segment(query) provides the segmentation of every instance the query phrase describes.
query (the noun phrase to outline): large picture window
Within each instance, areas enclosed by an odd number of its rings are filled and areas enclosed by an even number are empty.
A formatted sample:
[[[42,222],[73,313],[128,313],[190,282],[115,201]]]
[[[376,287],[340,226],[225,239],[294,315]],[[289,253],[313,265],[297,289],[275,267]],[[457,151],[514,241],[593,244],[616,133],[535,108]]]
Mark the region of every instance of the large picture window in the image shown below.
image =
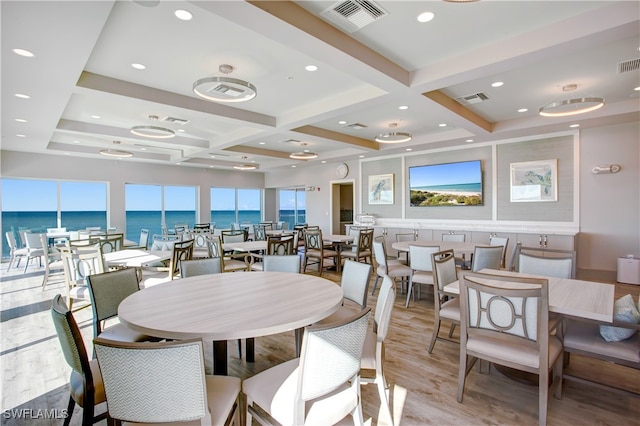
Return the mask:
[[[304,188],[295,188],[291,189],[279,189],[279,221],[287,222],[290,230],[297,224],[306,223],[306,193]]]
[[[230,229],[233,222],[238,223],[252,224],[259,223],[262,219],[262,189],[214,188],[211,188],[211,222],[215,222],[218,229]]]

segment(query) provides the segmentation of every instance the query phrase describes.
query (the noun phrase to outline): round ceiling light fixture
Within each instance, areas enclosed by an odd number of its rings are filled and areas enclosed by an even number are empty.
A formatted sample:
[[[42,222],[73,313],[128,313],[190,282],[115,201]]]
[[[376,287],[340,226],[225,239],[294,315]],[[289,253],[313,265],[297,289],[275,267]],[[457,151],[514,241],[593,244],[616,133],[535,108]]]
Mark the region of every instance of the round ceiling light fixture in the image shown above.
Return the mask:
[[[246,163],[242,164],[238,164],[233,166],[234,169],[239,170],[255,170],[259,168],[259,167],[257,164],[253,163]]]
[[[228,103],[249,101],[257,96],[257,90],[254,85],[246,81],[229,77],[205,77],[194,82],[193,87],[194,93],[206,100],[211,101]],[[231,65],[223,64],[219,66],[219,71],[224,74],[229,74],[234,70]]]
[[[133,157],[133,153],[128,151],[116,149],[104,149],[99,151],[99,154],[104,156],[116,158],[126,158]],[[114,145],[119,145],[121,141],[113,141]]]
[[[604,106],[605,102],[604,98],[596,97],[583,97],[581,98],[575,98],[562,101],[549,103],[539,109],[539,115],[547,117],[559,117],[570,116],[590,112],[601,108]]]
[[[175,132],[171,129],[163,127],[158,126],[146,125],[141,125],[137,126],[130,127],[130,132],[135,135],[143,137],[159,139],[166,139],[175,137]]]
[[[289,157],[293,159],[303,160],[307,160],[314,159],[318,157],[318,153],[310,151],[309,149],[303,149],[302,151],[296,152],[290,154]],[[308,145],[306,142],[301,142],[299,146],[304,147]]]
[[[405,132],[386,132],[379,135],[375,137],[375,141],[381,143],[398,143],[407,142],[412,140],[412,134]]]

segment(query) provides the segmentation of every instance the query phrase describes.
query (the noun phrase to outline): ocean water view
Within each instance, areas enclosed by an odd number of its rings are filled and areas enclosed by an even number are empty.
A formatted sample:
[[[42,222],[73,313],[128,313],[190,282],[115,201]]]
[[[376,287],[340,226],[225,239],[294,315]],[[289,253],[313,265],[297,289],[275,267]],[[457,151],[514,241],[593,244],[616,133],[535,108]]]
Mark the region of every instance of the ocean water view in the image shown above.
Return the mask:
[[[409,188],[412,190],[425,191],[430,191],[439,192],[446,191],[454,193],[457,192],[471,192],[478,193],[482,192],[482,183],[478,182],[478,183],[450,184],[444,185],[418,186]]]
[[[57,212],[8,212],[2,211],[2,257],[8,257],[11,253],[5,236],[6,232],[12,231],[19,246],[20,240],[19,232],[27,229],[33,232],[46,232],[47,228],[57,228]],[[149,229],[151,235],[162,233],[162,211],[126,211],[126,230],[117,230],[125,233],[125,238],[134,241],[138,241],[141,228]],[[107,222],[107,216],[106,211],[74,211],[72,212],[61,212],[61,226],[66,227],[68,231],[75,231],[85,229],[89,227],[99,227],[106,230]],[[175,223],[188,223],[191,228],[196,222],[196,211],[165,211],[165,222],[168,228],[173,228]],[[216,229],[230,229],[232,222],[236,222],[236,212],[232,210],[211,210],[209,222],[215,222]],[[239,210],[237,219],[238,223],[259,223],[262,219],[262,213],[258,210]],[[288,223],[291,230],[296,222],[296,215],[294,210],[280,210],[279,215],[280,220]],[[298,210],[298,223],[305,222],[305,210]]]

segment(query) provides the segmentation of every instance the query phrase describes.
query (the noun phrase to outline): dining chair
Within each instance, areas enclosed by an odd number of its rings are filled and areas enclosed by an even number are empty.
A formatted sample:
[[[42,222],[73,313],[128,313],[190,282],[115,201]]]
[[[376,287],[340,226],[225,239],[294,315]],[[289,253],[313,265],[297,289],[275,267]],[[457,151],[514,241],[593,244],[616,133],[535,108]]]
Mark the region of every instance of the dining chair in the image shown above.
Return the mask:
[[[249,253],[242,253],[226,255],[223,250],[222,241],[219,235],[211,235],[207,237],[208,241],[207,241],[210,258],[220,258],[222,271],[227,272],[248,271],[251,265]]]
[[[509,239],[508,237],[504,237],[490,236],[489,241],[489,245],[494,246],[501,246],[503,247],[501,264],[501,268],[505,268],[507,267],[506,260],[506,255],[508,247]]]
[[[417,236],[416,232],[411,232],[409,233],[396,233],[395,236],[396,242],[411,241],[415,241],[417,240]],[[408,252],[404,252],[405,256],[403,260],[401,255],[402,253],[401,251],[397,251],[396,256],[398,260],[404,261],[404,263],[408,264],[409,260],[409,254]]]
[[[286,256],[294,254],[294,242],[295,238],[294,235],[269,235],[266,240],[267,244],[266,255],[273,256]],[[263,259],[265,255],[258,253],[251,253],[251,264],[250,269],[254,271],[260,271],[264,270]]]
[[[356,236],[351,250],[342,250],[340,253],[340,263],[344,257],[344,259],[351,259],[357,262],[364,261],[366,264],[368,259],[368,263],[372,263],[372,248],[374,228],[370,228],[368,229],[359,229]]]
[[[180,236],[172,235],[162,235],[154,234],[152,238],[150,250],[159,251],[172,251],[174,243],[181,240]]]
[[[442,241],[451,242],[465,242],[466,238],[466,234],[443,233],[441,237]],[[464,252],[461,257],[456,257],[456,264],[463,269],[469,268],[468,267],[467,261],[464,254]]]
[[[43,234],[39,234],[41,238],[41,243],[43,247],[43,255],[45,270],[42,283],[42,289],[44,290],[46,285],[49,280],[51,271],[56,270],[61,271],[63,280],[64,280],[64,269],[62,260],[62,256],[60,251],[57,247],[49,246],[47,234],[41,233]]]
[[[327,324],[342,321],[357,312],[366,308],[368,299],[368,290],[372,269],[372,265],[358,262],[350,260],[346,260],[342,270],[341,283],[341,287],[343,294],[343,299],[342,306],[336,311],[327,317],[314,324]]]
[[[109,417],[119,422],[162,423],[192,421],[203,426],[218,425],[229,425],[238,422],[238,399],[241,387],[241,379],[231,376],[205,375],[203,347],[202,340],[196,339],[162,342],[117,342],[98,337],[93,340],[98,362],[102,373]]]
[[[540,250],[536,248],[532,248],[517,246],[517,251],[516,255],[517,263],[516,267],[518,272],[536,275],[563,278],[575,278],[575,251],[559,250],[549,250],[551,249]],[[532,254],[534,253],[540,253],[540,255]]]
[[[274,271],[277,272],[281,272],[300,273],[300,265],[301,261],[300,257],[296,253],[291,255],[267,255],[263,256],[262,261],[262,267],[264,272]]]
[[[139,282],[135,268],[124,268],[122,269],[86,276],[93,314],[93,321],[94,337],[101,336],[107,339],[129,342],[151,340],[154,338],[135,331],[118,322],[105,327],[106,323],[115,321],[118,316],[118,306],[125,298],[139,290]]]
[[[460,301],[458,297],[451,298],[444,293],[444,287],[449,284],[458,280],[457,269],[453,250],[450,249],[437,252],[431,254],[434,279],[434,322],[431,339],[428,352],[432,353],[436,341],[440,340],[459,343],[451,339],[456,325],[460,324]],[[439,332],[442,320],[450,321],[451,325],[447,338],[440,337]]]
[[[547,417],[548,396],[551,391],[557,399],[561,399],[562,385],[562,343],[549,327],[548,279],[498,276],[464,271],[461,275],[460,286],[461,334],[458,393],[457,398],[458,402],[462,402],[466,378],[477,360],[482,359],[492,363],[538,375],[539,425],[545,425]]]
[[[212,234],[212,230],[209,228],[195,228],[187,231],[185,234],[188,239],[193,239],[194,243],[193,258],[204,258],[208,257],[207,236]]]
[[[116,234],[112,234],[98,235],[97,237],[100,242],[101,247],[103,254],[121,250],[123,246],[124,235],[121,233]]]
[[[504,247],[495,245],[497,246],[475,246],[474,249],[471,265],[472,272],[477,272],[485,268],[497,270],[501,268]]]
[[[440,246],[428,246],[410,245],[408,258],[410,259],[410,268],[411,270],[408,283],[407,300],[406,298],[405,308],[408,308],[412,293],[415,299],[414,287],[417,287],[418,299],[420,298],[420,284],[433,285],[434,283],[432,261],[431,254],[440,251]]]
[[[5,234],[10,250],[10,258],[7,270],[8,272],[11,267],[14,261],[16,261],[16,267],[19,267],[20,259],[27,257],[28,253],[28,249],[26,247],[22,248],[18,248],[14,233],[11,231],[7,231]]]
[[[198,224],[194,224],[193,230],[194,229],[198,229],[211,230],[211,228],[210,223],[202,223]]]
[[[85,301],[89,303],[82,307],[89,306],[91,301],[86,279],[89,275],[102,273],[105,272],[105,266],[100,244],[98,243],[88,246],[68,246],[60,247],[66,283],[67,302],[70,310],[75,300]]]
[[[183,260],[189,260],[193,259],[194,239],[190,239],[188,240],[180,241],[176,241],[173,245],[172,255],[171,257],[169,269],[169,276],[170,280],[172,280],[180,275],[180,262]]]
[[[376,271],[376,276],[372,292],[372,296],[374,294],[377,287],[378,280],[386,275],[390,277],[395,281],[399,276],[401,279],[401,285],[404,289],[404,281],[411,275],[411,268],[397,259],[391,259],[387,256],[386,247],[384,236],[374,238],[373,247],[374,256],[377,264]]]
[[[253,226],[253,240],[256,241],[266,241],[267,239],[266,230],[266,225],[264,224],[256,224],[254,225]]]
[[[246,398],[246,424],[251,425],[253,418],[262,424],[273,424],[294,425],[311,424],[324,425],[335,424],[348,415],[353,415],[354,424],[363,424],[363,420],[360,393],[360,370],[362,353],[370,315],[369,307],[343,322],[324,325],[305,327],[300,358],[296,358],[265,370],[243,381],[242,388]]]
[[[304,231],[304,236],[305,244],[303,264],[303,273],[306,273],[306,267],[307,269],[309,259],[314,259],[318,265],[318,275],[322,277],[322,271],[325,267],[324,261],[329,258],[333,259],[334,265],[338,266],[338,255],[337,251],[325,248],[322,236],[322,231],[319,229],[314,229],[306,228]]]
[[[71,369],[71,373],[68,385],[70,394],[67,410],[67,416],[64,421],[65,426],[69,426],[76,403],[83,408],[82,417],[82,425],[89,425],[107,418],[107,412],[95,416],[95,406],[106,401],[102,378],[97,359],[90,360],[78,325],[70,310],[65,304],[61,295],[57,294],[53,298],[50,310],[54,327],[65,359]]]
[[[31,259],[39,258],[40,266],[42,266],[42,258],[44,255],[44,250],[47,244],[43,245],[40,233],[33,233],[29,232],[24,234],[25,235],[26,247],[27,251],[24,272],[26,272],[27,268]]]
[[[222,273],[222,267],[221,258],[217,257],[209,257],[205,258],[201,258],[189,260],[180,260],[180,272],[181,278],[185,278],[193,276],[197,276],[207,274],[211,274]]]
[[[124,248],[129,249],[147,249],[149,244],[149,239],[150,231],[147,229],[143,228],[140,230],[140,234],[137,245],[127,246]],[[167,235],[165,234],[163,233],[163,235]]]
[[[389,394],[388,386],[384,372],[385,350],[385,340],[389,330],[391,317],[396,297],[395,286],[393,280],[386,275],[383,279],[375,309],[372,329],[368,331],[364,342],[361,366],[361,370],[374,370],[375,374],[372,379],[369,375],[361,375],[361,383],[375,383],[377,387],[382,410],[385,414],[388,425],[393,426],[394,420],[390,409]]]

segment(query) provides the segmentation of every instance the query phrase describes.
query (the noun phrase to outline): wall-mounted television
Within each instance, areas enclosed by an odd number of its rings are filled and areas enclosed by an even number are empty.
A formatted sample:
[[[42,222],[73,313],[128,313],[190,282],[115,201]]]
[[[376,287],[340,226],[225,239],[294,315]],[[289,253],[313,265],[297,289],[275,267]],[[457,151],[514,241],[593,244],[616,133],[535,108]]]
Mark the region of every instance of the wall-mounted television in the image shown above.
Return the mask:
[[[416,166],[409,167],[410,206],[414,207],[445,206],[476,206],[483,205],[482,169],[480,160]]]

